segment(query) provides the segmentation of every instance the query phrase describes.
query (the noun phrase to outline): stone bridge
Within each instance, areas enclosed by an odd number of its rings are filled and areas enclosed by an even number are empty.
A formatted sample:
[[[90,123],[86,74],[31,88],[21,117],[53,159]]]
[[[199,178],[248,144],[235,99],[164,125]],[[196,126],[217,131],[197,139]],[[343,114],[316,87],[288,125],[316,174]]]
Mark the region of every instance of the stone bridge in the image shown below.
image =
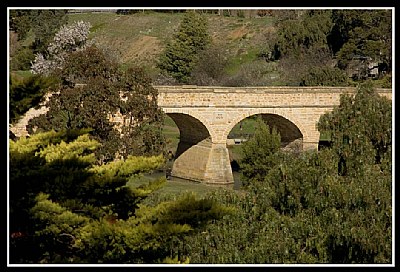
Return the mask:
[[[280,133],[283,146],[290,146],[294,144],[304,150],[317,149],[320,136],[316,126],[321,115],[333,109],[340,101],[340,95],[344,93],[354,93],[357,89],[348,87],[218,87],[185,85],[183,86],[153,86],[159,91],[158,104],[166,114],[173,119],[180,131],[180,140],[175,155],[175,159],[172,171],[172,176],[213,184],[230,184],[234,182],[227,145],[228,135],[234,126],[244,119],[254,115],[261,115],[263,119],[268,125],[276,127]],[[30,109],[22,120],[10,129],[17,136],[27,136],[26,125],[31,118],[46,112],[47,108],[43,107],[39,109]],[[392,89],[377,89],[379,94],[392,100]]]
[[[283,146],[296,142],[302,150],[317,149],[320,135],[317,129],[316,125],[321,115],[332,110],[334,106],[339,104],[341,93],[354,93],[357,89],[346,87],[215,87],[186,85],[188,86],[153,86],[159,90],[158,104],[168,116],[173,119],[180,131],[180,141],[176,153],[172,172],[173,176],[189,179],[212,184],[229,184],[234,183],[227,145],[227,137],[234,126],[247,117],[260,114],[268,125],[276,127],[280,133]],[[392,93],[390,89],[377,89],[379,94],[392,99]]]

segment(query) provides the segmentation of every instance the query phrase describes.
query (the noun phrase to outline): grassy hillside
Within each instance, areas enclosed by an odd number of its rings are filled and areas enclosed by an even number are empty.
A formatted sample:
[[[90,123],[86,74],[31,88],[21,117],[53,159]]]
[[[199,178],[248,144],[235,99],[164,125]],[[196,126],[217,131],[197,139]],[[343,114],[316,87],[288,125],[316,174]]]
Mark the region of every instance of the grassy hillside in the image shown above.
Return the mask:
[[[161,52],[166,44],[172,37],[174,33],[178,28],[184,13],[162,13],[147,11],[144,13],[138,13],[130,15],[119,15],[115,13],[89,13],[69,14],[69,23],[80,20],[92,23],[91,38],[92,38],[118,52],[120,59],[123,63],[134,63],[146,66],[150,72],[155,72],[155,62]],[[268,16],[257,18],[226,17],[213,14],[205,14],[208,20],[209,31],[214,43],[222,44],[223,46],[232,57],[228,69],[233,73],[237,70],[239,66],[248,62],[252,62],[257,58],[256,54],[266,41],[266,34],[271,31],[274,31],[273,24],[273,18]]]

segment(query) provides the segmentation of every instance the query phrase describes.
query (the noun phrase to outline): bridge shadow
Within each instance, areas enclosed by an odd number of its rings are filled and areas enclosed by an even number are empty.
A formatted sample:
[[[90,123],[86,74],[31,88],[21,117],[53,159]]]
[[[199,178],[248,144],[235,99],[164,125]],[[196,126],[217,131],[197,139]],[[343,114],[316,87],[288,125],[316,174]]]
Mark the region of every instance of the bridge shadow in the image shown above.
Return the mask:
[[[207,128],[202,122],[195,118],[187,114],[179,113],[166,113],[174,122],[178,128],[180,133],[179,142],[174,157],[175,161],[178,158],[189,149],[193,146],[197,145],[208,146],[208,142],[212,143],[211,142],[211,137]]]

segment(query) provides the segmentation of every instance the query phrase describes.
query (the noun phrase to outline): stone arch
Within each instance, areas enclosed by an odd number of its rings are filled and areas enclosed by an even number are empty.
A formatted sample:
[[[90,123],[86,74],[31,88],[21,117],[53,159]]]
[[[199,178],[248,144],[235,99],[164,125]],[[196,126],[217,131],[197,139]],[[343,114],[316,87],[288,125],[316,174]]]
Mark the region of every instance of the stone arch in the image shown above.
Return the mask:
[[[176,151],[175,158],[177,158],[193,145],[197,145],[201,143],[206,144],[207,142],[211,142],[211,135],[208,129],[205,124],[197,118],[187,113],[167,112],[166,114],[173,120],[179,129],[180,133],[180,140]]]
[[[260,115],[264,121],[271,127],[275,126],[280,134],[283,147],[291,145],[293,148],[295,144],[302,149],[302,143],[305,133],[305,129],[302,125],[302,122],[295,117],[289,114],[282,111],[270,110],[259,110],[255,111],[250,111],[246,113],[236,117],[231,124],[227,126],[225,133],[227,139],[229,134],[233,127],[243,120],[249,117],[256,115]]]
[[[220,183],[224,184],[233,183],[233,177],[229,162],[228,152],[225,144],[217,144],[212,142],[213,135],[216,135],[211,124],[207,122],[205,117],[202,118],[200,114],[193,113],[184,109],[167,109],[163,108],[164,112],[173,119],[180,131],[180,139],[173,164],[171,174],[172,176],[207,183]]]

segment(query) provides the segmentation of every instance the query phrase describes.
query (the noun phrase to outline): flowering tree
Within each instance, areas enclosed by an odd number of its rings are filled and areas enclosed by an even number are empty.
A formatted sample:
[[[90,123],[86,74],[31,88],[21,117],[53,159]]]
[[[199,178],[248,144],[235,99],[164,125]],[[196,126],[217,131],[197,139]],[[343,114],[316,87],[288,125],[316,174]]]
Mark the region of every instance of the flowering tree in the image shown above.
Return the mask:
[[[36,54],[35,59],[31,67],[32,74],[40,74],[47,75],[56,69],[62,69],[66,55],[71,52],[80,50],[84,48],[91,43],[87,41],[90,30],[91,24],[88,22],[79,21],[71,24],[62,26],[59,31],[55,35],[53,41],[48,46],[46,56],[40,53]]]

